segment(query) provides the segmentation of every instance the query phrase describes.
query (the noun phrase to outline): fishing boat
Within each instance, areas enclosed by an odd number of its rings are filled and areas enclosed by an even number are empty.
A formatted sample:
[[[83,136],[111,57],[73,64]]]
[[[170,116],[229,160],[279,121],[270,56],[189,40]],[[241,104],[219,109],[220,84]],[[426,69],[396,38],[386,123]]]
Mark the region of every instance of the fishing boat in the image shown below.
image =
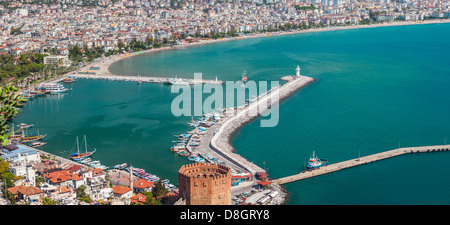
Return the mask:
[[[188,156],[191,154],[189,152],[185,150],[186,151],[182,151],[178,152],[178,155],[183,156]]]
[[[122,163],[124,164],[119,164],[115,166],[114,165],[114,169],[122,169],[126,168],[127,164],[128,163]]]
[[[246,71],[244,71],[242,76],[241,81],[244,83],[248,82],[247,81]]]
[[[87,150],[87,146],[86,135],[84,135],[85,151],[84,153],[80,153],[79,151],[78,136],[76,139],[77,147],[77,151],[76,153],[72,153],[69,159],[76,161],[80,161],[86,158],[92,156],[96,151],[95,147],[94,150],[89,152]]]
[[[313,150],[313,154],[310,158],[307,165],[306,166],[306,170],[311,170],[319,168],[319,167],[328,165],[328,161],[323,159],[319,159],[316,155],[315,157],[315,153]]]
[[[200,163],[202,163],[206,162],[205,159],[199,156],[193,161]]]
[[[43,142],[36,141],[29,144],[29,145],[34,148],[37,148],[45,145],[47,143]]]
[[[192,146],[198,146],[201,144],[198,142],[193,142],[189,145]]]
[[[170,150],[173,151],[179,152],[177,151],[182,151],[186,150],[186,145],[182,143],[179,143],[179,144],[172,146]]]
[[[82,160],[81,159],[80,163],[87,164],[91,162],[91,158],[86,158]]]
[[[198,158],[200,157],[196,154],[195,155],[191,155],[187,158],[189,159],[187,160],[194,161]]]
[[[67,83],[72,83],[76,81],[75,79],[70,77],[67,77],[63,79],[62,82]]]
[[[177,79],[179,80],[175,80],[173,83],[173,85],[190,85],[189,82],[186,81],[181,79]]]
[[[168,85],[172,85],[173,83],[173,79],[169,78],[169,79],[164,80],[163,84]]]

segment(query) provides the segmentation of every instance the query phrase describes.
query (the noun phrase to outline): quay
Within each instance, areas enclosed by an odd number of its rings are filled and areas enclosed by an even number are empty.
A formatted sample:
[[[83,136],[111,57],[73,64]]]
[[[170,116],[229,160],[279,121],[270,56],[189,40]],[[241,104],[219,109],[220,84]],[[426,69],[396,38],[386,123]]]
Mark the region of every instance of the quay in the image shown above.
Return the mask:
[[[180,78],[172,78],[160,77],[138,76],[113,75],[109,74],[108,75],[92,74],[73,74],[75,75],[70,75],[75,78],[94,79],[101,79],[119,81],[129,81],[149,83],[161,83],[161,84],[167,81],[172,79],[175,80],[182,81],[190,85],[203,83],[204,84],[221,84],[224,82],[220,80],[216,80],[196,79]],[[54,81],[59,82],[63,80],[63,78],[59,79]]]
[[[417,153],[438,152],[445,151],[449,151],[450,147],[449,145],[438,145],[434,146],[408,147],[400,148],[396,149],[374,154],[349,160],[337,163],[327,165],[311,171],[304,171],[298,174],[278,179],[273,181],[279,184],[284,184],[308,178],[330,173],[345,169],[352,167],[361,165],[373,162],[406,154]]]

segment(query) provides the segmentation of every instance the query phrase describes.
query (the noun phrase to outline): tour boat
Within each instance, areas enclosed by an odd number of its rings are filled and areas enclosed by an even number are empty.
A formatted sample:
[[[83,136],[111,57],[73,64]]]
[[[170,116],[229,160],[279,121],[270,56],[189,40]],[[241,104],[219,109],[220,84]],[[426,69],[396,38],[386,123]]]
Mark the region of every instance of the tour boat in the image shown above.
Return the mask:
[[[22,140],[23,136],[21,135],[16,135],[14,129],[14,125],[13,123],[11,129],[12,131],[12,135],[9,136],[9,140],[14,141],[20,142]],[[21,128],[18,129],[21,130]]]
[[[40,140],[44,138],[46,135],[47,134],[43,135],[41,135],[37,134],[39,135],[26,136],[22,137],[21,142],[22,143],[27,143]]]
[[[9,139],[12,141],[15,141],[20,142],[22,139],[22,135],[10,135]]]
[[[46,84],[41,84],[40,83],[39,88],[44,89],[47,91],[48,91],[53,94],[54,93],[62,93],[67,91],[68,89],[65,88],[62,84],[54,83],[48,83]]]
[[[76,139],[77,147],[77,151],[76,153],[72,153],[70,157],[69,158],[75,161],[80,161],[84,159],[89,157],[95,153],[96,149],[94,147],[94,151],[87,152],[87,146],[86,135],[84,135],[85,151],[86,152],[82,153],[79,152],[78,137]]]
[[[313,154],[310,158],[307,165],[306,164],[306,169],[309,170],[316,169],[322,166],[324,166],[328,165],[328,161],[323,159],[319,159],[316,155],[315,157],[315,153],[313,150]]]

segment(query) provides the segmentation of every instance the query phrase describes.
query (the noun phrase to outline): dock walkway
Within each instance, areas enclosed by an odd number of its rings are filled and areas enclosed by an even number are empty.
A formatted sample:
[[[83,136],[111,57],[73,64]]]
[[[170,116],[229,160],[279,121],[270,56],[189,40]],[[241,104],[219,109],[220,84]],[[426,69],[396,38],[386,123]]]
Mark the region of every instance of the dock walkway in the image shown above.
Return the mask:
[[[155,77],[145,76],[135,76],[117,75],[113,75],[109,74],[105,75],[99,74],[75,74],[70,76],[77,78],[92,79],[102,79],[120,81],[132,81],[136,82],[140,81],[146,83],[164,83],[166,80],[171,79],[176,79],[184,81],[191,85],[203,83],[204,84],[222,84],[223,82],[224,81],[216,80],[199,79],[179,78]]]
[[[365,164],[385,159],[394,157],[405,154],[414,153],[428,152],[432,152],[449,151],[450,147],[449,145],[439,145],[435,146],[430,146],[412,147],[400,148],[383,152],[370,155],[337,163],[328,165],[317,169],[312,171],[306,171],[301,173],[286,177],[275,180],[273,181],[279,184],[284,184],[308,178],[330,173],[348,168]]]

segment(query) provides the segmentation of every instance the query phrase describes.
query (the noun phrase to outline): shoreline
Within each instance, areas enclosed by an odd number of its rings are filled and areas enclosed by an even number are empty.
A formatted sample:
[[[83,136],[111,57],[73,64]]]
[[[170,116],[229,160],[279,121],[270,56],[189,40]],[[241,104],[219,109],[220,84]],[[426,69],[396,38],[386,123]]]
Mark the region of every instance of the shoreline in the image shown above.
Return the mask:
[[[242,37],[233,37],[217,39],[186,44],[184,45],[177,45],[146,50],[135,53],[127,53],[106,57],[78,69],[77,72],[80,70],[89,70],[90,67],[100,67],[99,75],[116,75],[111,70],[111,66],[115,63],[128,58],[145,54],[149,54],[162,51],[170,50],[187,48],[195,46],[199,46],[223,42],[256,38],[273,37],[285,35],[291,35],[305,33],[310,33],[332,31],[345,30],[362,29],[384,27],[401,26],[416,25],[437,24],[450,23],[450,19],[433,19],[435,20],[412,21],[398,21],[394,22],[365,25],[334,26],[332,26],[321,28],[314,28],[302,30],[269,32],[261,33],[257,33]],[[124,74],[116,74],[120,76]],[[160,77],[158,76],[150,76],[153,77]]]

